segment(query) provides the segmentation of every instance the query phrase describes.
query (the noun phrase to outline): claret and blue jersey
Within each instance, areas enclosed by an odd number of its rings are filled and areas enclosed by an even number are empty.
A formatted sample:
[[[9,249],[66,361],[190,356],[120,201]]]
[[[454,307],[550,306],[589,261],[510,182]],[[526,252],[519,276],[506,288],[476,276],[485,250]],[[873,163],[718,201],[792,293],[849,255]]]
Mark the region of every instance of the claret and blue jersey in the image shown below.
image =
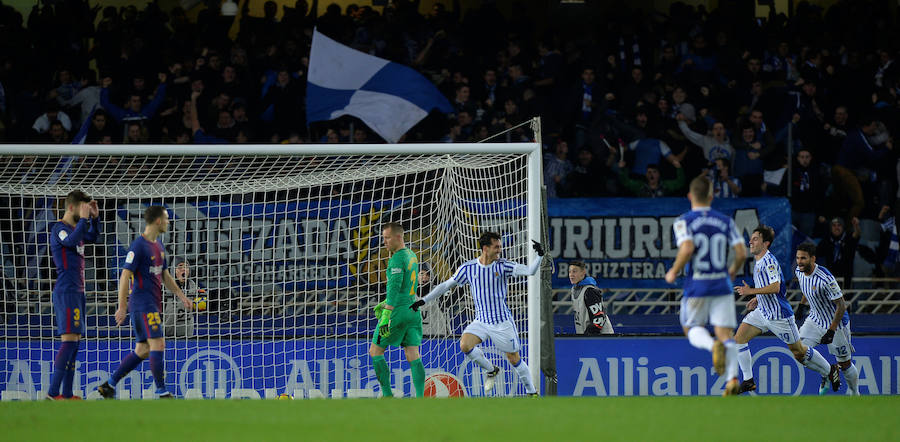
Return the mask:
[[[84,270],[84,242],[94,243],[98,241],[100,230],[99,218],[86,219],[82,218],[73,227],[60,219],[51,229],[50,247],[57,273],[57,280],[52,293],[66,294],[70,293],[83,295],[85,291]]]
[[[133,275],[128,307],[130,312],[159,312],[162,308],[162,272],[168,268],[163,245],[159,240],[152,242],[141,236],[133,241],[126,257],[124,268],[131,271]]]
[[[82,218],[74,227],[61,220],[51,228],[50,247],[57,274],[57,278],[52,293],[52,298],[58,334],[84,334],[85,330],[83,314],[85,309],[84,246],[85,242],[96,243],[99,237],[100,229],[99,219],[95,218],[87,219]]]
[[[680,247],[688,239],[694,244],[694,253],[685,268],[684,289],[684,297],[720,296],[731,294],[733,291],[727,263],[728,249],[738,244],[742,244],[743,240],[732,219],[717,211],[707,207],[692,210],[679,217],[673,225],[677,245]]]

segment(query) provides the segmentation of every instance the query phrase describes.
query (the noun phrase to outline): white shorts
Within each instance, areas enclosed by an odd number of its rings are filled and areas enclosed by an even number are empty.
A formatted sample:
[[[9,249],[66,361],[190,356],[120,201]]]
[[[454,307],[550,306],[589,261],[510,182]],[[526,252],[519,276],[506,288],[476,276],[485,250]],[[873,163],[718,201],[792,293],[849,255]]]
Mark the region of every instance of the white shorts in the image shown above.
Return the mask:
[[[513,322],[509,320],[496,324],[490,324],[477,320],[475,320],[466,327],[463,332],[477,336],[484,342],[490,339],[494,347],[503,352],[508,353],[515,353],[519,351],[520,347],[520,342],[516,328]]]
[[[800,340],[800,334],[793,316],[781,319],[771,320],[765,318],[759,309],[755,309],[749,313],[743,318],[743,322],[760,329],[764,333],[769,330],[777,337],[787,344],[792,344]]]
[[[849,323],[845,326],[839,327],[835,333],[832,343],[827,345],[830,353],[836,357],[837,361],[844,362],[851,360],[851,353],[856,350],[852,347]],[[808,317],[800,329],[800,336],[806,346],[815,347],[821,343],[821,338],[827,330]]]
[[[733,293],[728,295],[699,297],[683,297],[681,302],[680,317],[682,327],[705,326],[709,323],[714,326],[721,327],[726,327],[734,329],[736,326],[736,313]]]

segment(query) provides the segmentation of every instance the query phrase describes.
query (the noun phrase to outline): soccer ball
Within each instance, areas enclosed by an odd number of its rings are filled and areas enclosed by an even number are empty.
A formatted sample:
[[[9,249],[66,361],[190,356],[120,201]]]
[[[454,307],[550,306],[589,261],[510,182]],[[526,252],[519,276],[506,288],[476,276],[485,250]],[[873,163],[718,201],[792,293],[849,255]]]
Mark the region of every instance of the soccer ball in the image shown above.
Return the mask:
[[[276,398],[279,400],[293,400],[293,396],[286,393],[282,393]]]
[[[206,296],[199,296],[201,297],[196,297],[193,301],[193,307],[194,311],[205,311],[207,308],[207,304],[208,300]]]
[[[435,373],[426,378],[424,385],[424,397],[466,397],[467,395],[463,384],[458,378],[451,374],[447,373]]]

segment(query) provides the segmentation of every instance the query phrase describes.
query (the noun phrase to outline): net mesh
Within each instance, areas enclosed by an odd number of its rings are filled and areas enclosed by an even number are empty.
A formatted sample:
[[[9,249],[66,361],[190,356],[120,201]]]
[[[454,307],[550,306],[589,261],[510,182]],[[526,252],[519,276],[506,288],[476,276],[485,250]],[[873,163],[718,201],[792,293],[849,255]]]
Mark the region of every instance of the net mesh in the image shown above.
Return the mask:
[[[166,205],[172,219],[169,232],[161,235],[171,272],[196,305],[190,313],[179,306],[175,295],[164,289],[162,314],[167,341],[166,370],[170,390],[187,397],[273,397],[281,393],[310,397],[372,396],[380,390],[367,354],[375,321],[371,308],[384,298],[385,268],[389,254],[381,243],[381,225],[392,220],[406,227],[406,244],[421,262],[420,296],[451,276],[459,265],[478,256],[477,237],[487,229],[502,233],[504,258],[528,264],[526,209],[527,154],[421,154],[413,155],[276,156],[215,156],[45,155],[0,157],[0,255],[3,267],[4,312],[0,350],[0,389],[6,398],[37,398],[46,390],[58,342],[51,298],[56,272],[49,248],[49,231],[64,212],[64,196],[72,190],[83,190],[99,202],[102,232],[96,244],[85,244],[86,324],[76,376],[76,394],[96,397],[96,387],[105,381],[134,343],[132,327],[114,325],[118,278],[130,243],[143,231],[143,213],[148,205]],[[428,374],[449,373],[429,377],[425,393],[482,395],[482,372],[460,354],[456,340],[474,316],[474,305],[467,289],[456,289],[425,309],[422,357]],[[527,292],[524,278],[510,281],[508,301],[523,343],[527,343]],[[146,397],[154,390],[149,364],[143,364],[120,384],[119,397]],[[506,395],[524,392],[502,354],[486,343],[484,350],[503,371],[494,394]],[[395,393],[412,394],[411,377],[402,350],[387,352]]]

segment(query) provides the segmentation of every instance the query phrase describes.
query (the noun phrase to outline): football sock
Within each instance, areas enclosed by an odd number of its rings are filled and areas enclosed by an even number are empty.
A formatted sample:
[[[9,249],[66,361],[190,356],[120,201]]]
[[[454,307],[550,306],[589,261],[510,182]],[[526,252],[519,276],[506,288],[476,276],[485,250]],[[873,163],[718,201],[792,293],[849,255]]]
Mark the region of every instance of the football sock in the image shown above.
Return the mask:
[[[802,363],[807,367],[817,372],[826,377],[830,374],[831,366],[818,351],[811,347],[809,347]]]
[[[752,356],[748,343],[736,344],[737,352],[737,358],[742,374],[743,380],[753,379],[752,362]]]
[[[386,397],[393,397],[393,396],[390,384],[390,372],[386,361],[383,355],[372,356],[372,360],[376,375],[376,376],[381,387],[383,396]],[[423,391],[424,389],[424,380],[423,382]]]
[[[847,383],[848,387],[852,394],[858,394],[858,390],[859,372],[855,364],[851,364],[849,367],[843,370],[845,379]]]
[[[164,366],[164,351],[150,351],[150,357],[149,355],[151,371],[154,378],[155,384],[158,392],[165,390],[166,386]]]
[[[494,369],[494,365],[486,358],[484,354],[480,348],[476,346],[472,348],[469,352],[465,354],[467,358],[473,361],[485,370],[487,371],[491,371]]]
[[[132,351],[124,357],[117,369],[110,378],[108,382],[110,386],[115,388],[116,384],[126,375],[139,365],[144,360]]]
[[[77,350],[78,343],[75,341],[63,341],[60,346],[54,361],[54,370],[51,379],[48,395],[52,396],[56,396],[60,395],[60,387],[67,374],[67,369],[73,352]]]
[[[63,380],[62,387],[62,396],[68,398],[73,397],[73,387],[75,372],[77,356],[80,344],[80,341],[73,341],[70,343],[74,344],[74,348],[71,350],[71,354],[67,364],[66,374]]]
[[[711,351],[714,343],[714,341],[709,332],[705,327],[695,326],[688,331],[688,338],[691,345],[697,348]]]
[[[520,358],[519,363],[516,365],[514,367],[519,379],[525,387],[526,393],[531,394],[537,392],[533,384],[528,366],[524,361],[524,360]]]
[[[724,344],[726,348],[726,371],[725,375],[728,380],[737,377],[739,364],[738,363],[738,356],[737,345],[733,339],[728,339]]]
[[[425,368],[420,358],[410,362],[411,370],[411,374],[415,390],[416,397],[424,397]]]

